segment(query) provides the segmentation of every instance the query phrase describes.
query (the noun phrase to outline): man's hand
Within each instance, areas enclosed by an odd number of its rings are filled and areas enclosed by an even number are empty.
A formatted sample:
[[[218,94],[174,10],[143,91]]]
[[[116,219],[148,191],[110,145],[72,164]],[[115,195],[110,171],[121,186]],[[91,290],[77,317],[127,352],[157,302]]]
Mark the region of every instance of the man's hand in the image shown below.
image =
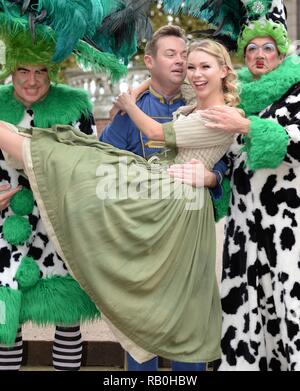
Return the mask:
[[[177,164],[170,166],[167,170],[170,176],[172,176],[177,180],[184,183],[191,185],[195,187],[205,187],[214,188],[217,184],[217,179],[215,174],[207,169],[200,160],[193,159],[187,163],[181,164]]]
[[[243,117],[237,108],[225,106],[214,106],[208,109],[200,111],[202,117],[205,121],[205,126],[208,128],[212,128],[219,129],[225,131],[229,133],[236,133],[247,134],[249,130],[250,122],[247,118]]]
[[[0,185],[0,211],[1,211],[7,208],[9,204],[10,200],[14,194],[21,190],[21,187],[19,186],[14,189],[10,190],[11,188],[12,187],[8,184],[4,184],[6,185]]]

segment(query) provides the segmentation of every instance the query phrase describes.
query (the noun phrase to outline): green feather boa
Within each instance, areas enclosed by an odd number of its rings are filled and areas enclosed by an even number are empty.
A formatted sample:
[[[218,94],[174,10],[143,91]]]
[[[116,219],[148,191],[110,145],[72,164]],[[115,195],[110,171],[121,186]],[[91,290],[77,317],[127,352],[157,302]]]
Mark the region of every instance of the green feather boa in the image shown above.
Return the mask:
[[[300,58],[297,56],[288,56],[276,69],[269,73],[262,75],[260,79],[255,80],[250,72],[247,68],[243,68],[238,74],[241,87],[241,91],[240,95],[241,99],[241,103],[240,107],[244,110],[247,116],[257,114],[267,107],[280,99],[292,86],[300,81]]]
[[[68,124],[76,121],[83,115],[88,117],[92,110],[92,105],[86,92],[82,90],[73,88],[62,84],[56,84],[50,86],[49,92],[46,98],[32,105],[32,109],[34,112],[34,122],[36,127],[44,128],[48,128],[55,124]],[[13,94],[13,84],[0,86],[0,119],[16,125],[23,119],[25,109],[22,103],[15,98]]]

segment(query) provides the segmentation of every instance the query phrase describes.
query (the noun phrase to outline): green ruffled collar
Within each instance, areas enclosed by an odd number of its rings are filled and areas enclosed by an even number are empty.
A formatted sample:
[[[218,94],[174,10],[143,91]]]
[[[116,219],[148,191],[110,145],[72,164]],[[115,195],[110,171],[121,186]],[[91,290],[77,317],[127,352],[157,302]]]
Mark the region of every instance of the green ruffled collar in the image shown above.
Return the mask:
[[[300,81],[300,58],[297,56],[288,56],[276,69],[269,73],[264,75],[259,80],[254,80],[252,75],[246,67],[240,70],[238,73],[241,91],[240,93],[241,101],[240,107],[244,110],[247,116],[259,113],[273,103],[278,100],[294,85]]]
[[[55,84],[50,86],[49,92],[45,99],[34,104],[31,107],[34,113],[34,123],[36,127],[44,128],[48,128],[55,124],[69,124],[74,122],[81,118],[82,114],[87,118],[92,111],[92,105],[85,90],[78,89],[62,84]],[[13,94],[13,85],[11,84],[0,86],[0,120],[2,120],[13,124],[18,125],[24,116],[25,108],[22,103],[15,98]]]

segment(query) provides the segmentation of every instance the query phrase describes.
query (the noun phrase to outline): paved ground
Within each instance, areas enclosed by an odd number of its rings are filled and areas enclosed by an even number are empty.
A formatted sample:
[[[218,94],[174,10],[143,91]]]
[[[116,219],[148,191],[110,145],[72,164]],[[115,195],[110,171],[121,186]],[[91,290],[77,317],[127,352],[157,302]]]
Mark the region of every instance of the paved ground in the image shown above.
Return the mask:
[[[84,325],[81,327],[83,339],[87,341],[117,341],[104,321],[99,321]],[[44,327],[40,328],[31,324],[26,324],[23,329],[23,339],[26,340],[44,340],[42,341],[52,340],[54,335],[54,327]],[[217,224],[217,268],[216,270],[218,278],[218,281],[220,281],[221,275],[221,259],[223,240],[224,221]]]

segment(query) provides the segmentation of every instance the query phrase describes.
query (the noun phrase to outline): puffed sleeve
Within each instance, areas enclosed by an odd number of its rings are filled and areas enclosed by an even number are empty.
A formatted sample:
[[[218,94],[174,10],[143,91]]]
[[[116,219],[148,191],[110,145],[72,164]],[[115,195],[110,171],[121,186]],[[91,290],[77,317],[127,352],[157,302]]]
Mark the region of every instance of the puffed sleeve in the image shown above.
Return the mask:
[[[275,119],[266,119],[255,116],[250,116],[250,130],[248,134],[244,139],[245,143],[243,150],[247,152],[247,165],[253,170],[261,168],[275,168],[283,163],[292,166],[300,166],[300,117],[299,113],[300,91],[300,84],[297,84],[285,99],[286,106],[281,107],[275,110]]]
[[[163,124],[163,129],[165,137],[165,142],[167,146],[172,147],[176,146],[183,148],[208,148],[226,144],[232,142],[232,134],[215,129],[211,129],[205,128],[203,119],[201,117],[200,113],[196,111],[187,116],[181,115],[171,123]]]

